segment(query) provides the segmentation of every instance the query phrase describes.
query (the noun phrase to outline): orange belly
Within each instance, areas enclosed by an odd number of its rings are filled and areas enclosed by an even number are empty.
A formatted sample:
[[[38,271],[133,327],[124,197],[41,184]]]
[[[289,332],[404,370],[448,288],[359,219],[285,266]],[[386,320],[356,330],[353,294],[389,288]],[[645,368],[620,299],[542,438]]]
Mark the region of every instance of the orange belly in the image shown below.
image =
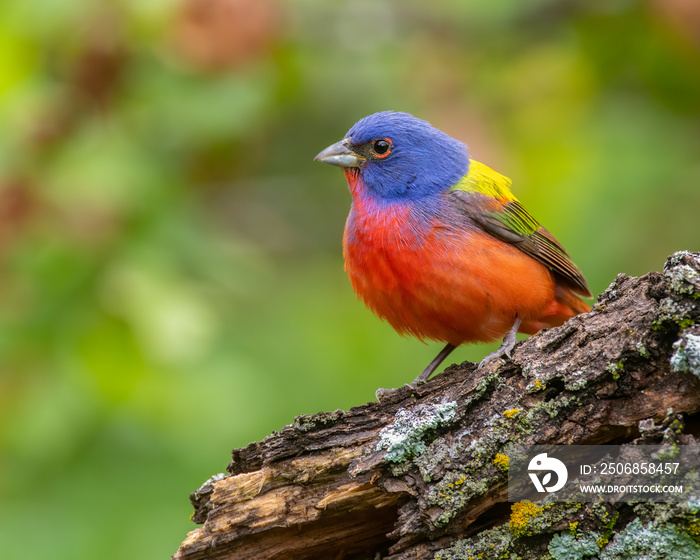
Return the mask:
[[[556,297],[562,290],[548,269],[516,248],[477,230],[448,231],[443,227],[433,227],[420,234],[405,226],[401,216],[394,217],[389,225],[363,228],[361,224],[354,223],[351,236],[346,228],[344,251],[346,270],[356,293],[378,316],[388,321],[399,333],[459,345],[466,342],[491,341],[502,337],[512,326],[517,315],[522,321],[520,332],[532,334],[544,327],[558,325],[577,313]]]

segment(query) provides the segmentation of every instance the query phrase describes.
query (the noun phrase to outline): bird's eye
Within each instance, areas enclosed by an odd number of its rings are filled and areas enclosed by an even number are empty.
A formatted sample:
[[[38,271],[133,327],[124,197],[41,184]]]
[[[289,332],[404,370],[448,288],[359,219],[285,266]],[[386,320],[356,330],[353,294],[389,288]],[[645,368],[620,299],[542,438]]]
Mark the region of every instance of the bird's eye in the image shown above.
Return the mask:
[[[382,138],[373,141],[371,147],[372,155],[376,157],[381,159],[387,157],[391,153],[392,145],[392,141],[388,138]]]

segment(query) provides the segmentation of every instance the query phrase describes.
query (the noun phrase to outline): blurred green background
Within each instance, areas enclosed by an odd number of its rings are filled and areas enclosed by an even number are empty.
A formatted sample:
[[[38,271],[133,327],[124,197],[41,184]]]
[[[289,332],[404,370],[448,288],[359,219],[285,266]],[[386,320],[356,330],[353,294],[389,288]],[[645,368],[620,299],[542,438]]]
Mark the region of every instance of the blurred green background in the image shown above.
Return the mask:
[[[229,452],[288,424],[295,415],[350,407],[371,400],[377,387],[394,387],[412,379],[440,348],[401,338],[358,303],[342,270],[341,237],[350,199],[341,171],[311,160],[365,114],[388,109],[410,111],[469,144],[473,157],[513,178],[515,194],[567,248],[598,294],[621,271],[635,276],[660,267],[671,251],[700,248],[700,5],[696,0],[458,1],[187,0],[43,1],[4,0],[0,7],[0,557],[10,559],[166,559],[192,528],[188,493],[228,464]],[[459,348],[452,360],[479,359],[490,347]]]

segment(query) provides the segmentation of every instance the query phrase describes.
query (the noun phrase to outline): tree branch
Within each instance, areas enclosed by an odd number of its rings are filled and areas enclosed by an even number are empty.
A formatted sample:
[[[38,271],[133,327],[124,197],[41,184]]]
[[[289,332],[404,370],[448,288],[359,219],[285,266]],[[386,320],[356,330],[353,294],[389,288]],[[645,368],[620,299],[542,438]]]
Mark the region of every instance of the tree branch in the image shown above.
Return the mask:
[[[692,442],[700,430],[700,324],[700,254],[682,252],[669,256],[664,273],[652,272],[638,279],[620,274],[589,311],[557,328],[546,330],[517,345],[511,361],[492,364],[477,372],[473,362],[453,366],[415,390],[400,388],[381,400],[343,411],[301,417],[260,442],[235,450],[225,475],[216,475],[191,495],[196,522],[204,525],[190,533],[173,558],[178,560],[246,558],[390,558],[394,560],[415,558],[507,557],[512,553],[527,558],[544,556],[566,540],[570,522],[579,527],[579,541],[584,544],[583,535],[598,535],[596,553],[602,557],[640,528],[659,533],[656,546],[680,535],[697,547],[698,513],[681,505],[617,504],[555,504],[545,512],[512,508],[507,502],[507,468],[499,458],[508,445]]]

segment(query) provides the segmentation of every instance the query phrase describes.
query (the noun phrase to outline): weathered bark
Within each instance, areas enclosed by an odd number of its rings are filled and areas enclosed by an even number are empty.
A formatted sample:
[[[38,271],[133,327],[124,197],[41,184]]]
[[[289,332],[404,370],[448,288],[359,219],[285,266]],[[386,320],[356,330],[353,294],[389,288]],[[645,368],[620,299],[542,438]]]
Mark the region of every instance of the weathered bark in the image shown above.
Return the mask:
[[[189,534],[174,557],[179,560],[269,558],[390,558],[394,560],[418,558],[559,558],[557,550],[583,551],[565,558],[613,558],[630,543],[636,543],[629,557],[640,557],[643,546],[656,547],[656,558],[695,558],[700,525],[700,497],[697,505],[603,504],[556,504],[544,510],[513,508],[507,502],[507,471],[496,456],[512,444],[693,443],[700,432],[700,324],[700,255],[683,252],[670,256],[663,273],[653,272],[637,279],[620,274],[598,300],[591,311],[517,344],[511,361],[494,363],[477,372],[475,363],[456,364],[417,389],[400,388],[381,400],[343,411],[301,417],[262,441],[234,451],[226,474],[214,477],[191,496],[195,522],[205,524]]]

